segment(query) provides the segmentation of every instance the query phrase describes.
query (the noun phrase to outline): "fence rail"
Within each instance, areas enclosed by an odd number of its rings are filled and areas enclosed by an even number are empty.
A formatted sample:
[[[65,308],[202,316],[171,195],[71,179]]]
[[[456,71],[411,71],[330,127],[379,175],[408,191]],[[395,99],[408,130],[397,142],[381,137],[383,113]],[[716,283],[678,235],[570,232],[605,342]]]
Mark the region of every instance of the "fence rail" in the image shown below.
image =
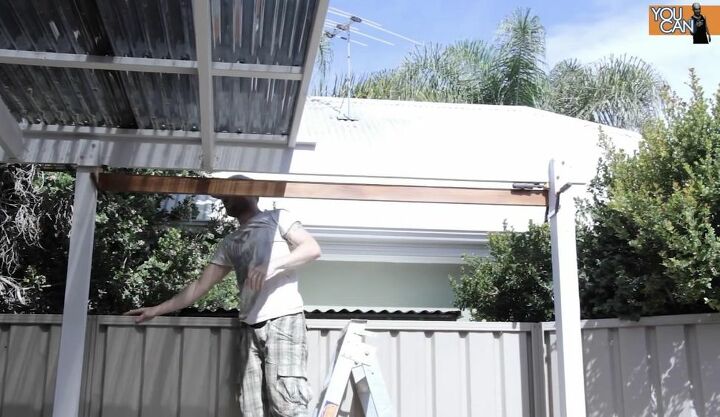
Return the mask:
[[[381,368],[399,417],[491,416],[506,417],[557,417],[555,330],[553,323],[476,323],[404,321],[370,321],[367,327],[376,336],[369,341],[377,347]],[[82,417],[147,416],[238,416],[235,353],[237,321],[231,318],[158,317],[145,325],[135,326],[131,318],[118,316],[91,316],[88,322],[81,407]],[[680,416],[713,417],[720,416],[720,314],[644,318],[638,322],[599,320],[582,322],[587,410],[589,417]],[[0,417],[51,416],[61,315],[0,315]],[[309,380],[318,394],[345,322],[336,320],[309,320]],[[341,414],[347,416],[362,415],[349,387]]]

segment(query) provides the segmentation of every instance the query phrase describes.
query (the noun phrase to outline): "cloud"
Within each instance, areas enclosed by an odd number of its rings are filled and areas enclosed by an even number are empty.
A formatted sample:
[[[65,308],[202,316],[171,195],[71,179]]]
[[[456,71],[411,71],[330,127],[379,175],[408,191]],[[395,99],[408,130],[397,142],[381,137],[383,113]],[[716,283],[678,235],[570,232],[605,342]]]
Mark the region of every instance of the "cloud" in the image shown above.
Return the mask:
[[[690,37],[680,36],[648,36],[648,6],[640,4],[627,7],[614,6],[594,19],[570,22],[547,27],[547,61],[550,66],[566,58],[576,58],[585,63],[594,61],[606,56],[626,54],[639,57],[654,66],[676,92],[685,98],[689,97],[690,90],[687,85],[689,68],[695,67],[706,93],[714,94],[720,83],[720,71],[716,70],[720,57],[720,35],[709,45],[693,45]],[[713,23],[709,22],[711,28]]]

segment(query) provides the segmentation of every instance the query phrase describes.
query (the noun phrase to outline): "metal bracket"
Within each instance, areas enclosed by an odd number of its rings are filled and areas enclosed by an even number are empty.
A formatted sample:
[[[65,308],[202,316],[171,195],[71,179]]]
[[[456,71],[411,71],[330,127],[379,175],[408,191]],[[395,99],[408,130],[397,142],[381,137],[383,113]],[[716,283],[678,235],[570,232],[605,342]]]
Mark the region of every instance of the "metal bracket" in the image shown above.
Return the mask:
[[[92,182],[96,189],[96,190],[100,190],[99,183],[99,174],[103,171],[103,167],[94,167],[94,168],[90,174],[90,177]]]
[[[553,217],[558,213],[560,206],[561,194],[565,192],[574,185],[584,185],[584,183],[570,181],[567,175],[568,167],[565,161],[559,161],[559,163],[553,165],[553,169],[550,176],[548,196],[548,208],[546,212],[546,221]]]
[[[564,183],[557,192],[553,193],[549,193],[548,198],[548,205],[549,209],[546,218],[549,219],[556,215],[560,208],[560,194],[568,190],[573,184],[571,183]]]

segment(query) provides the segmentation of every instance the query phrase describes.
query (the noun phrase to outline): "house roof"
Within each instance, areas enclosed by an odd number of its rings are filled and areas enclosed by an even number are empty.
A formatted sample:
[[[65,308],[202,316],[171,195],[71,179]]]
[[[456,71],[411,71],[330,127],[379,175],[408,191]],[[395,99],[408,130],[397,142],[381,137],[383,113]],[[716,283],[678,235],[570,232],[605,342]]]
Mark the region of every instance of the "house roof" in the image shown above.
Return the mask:
[[[80,0],[69,2],[39,0],[30,2],[16,1],[0,2],[0,123],[21,122],[21,128],[0,128],[0,160],[32,162],[133,167],[286,171],[295,142],[328,2],[319,0],[277,2],[218,0],[138,1]]]
[[[574,167],[574,175],[582,182],[593,177],[600,150],[597,146],[600,128],[622,149],[635,149],[640,138],[638,133],[606,126],[529,107],[358,99],[352,99],[350,108],[353,121],[344,120],[346,98],[310,97],[306,104],[306,111],[300,127],[300,140],[317,143],[314,151],[299,151],[294,154],[290,173],[430,178],[461,180],[547,181],[548,161],[552,158],[564,159]]]

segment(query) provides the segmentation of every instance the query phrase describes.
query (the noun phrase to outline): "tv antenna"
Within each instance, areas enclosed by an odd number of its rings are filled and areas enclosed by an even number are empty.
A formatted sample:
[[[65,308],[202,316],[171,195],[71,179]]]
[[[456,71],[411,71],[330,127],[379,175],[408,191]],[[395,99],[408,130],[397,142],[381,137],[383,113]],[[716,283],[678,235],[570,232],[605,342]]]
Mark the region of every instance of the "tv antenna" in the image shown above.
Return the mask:
[[[352,39],[350,35],[356,35],[390,46],[395,46],[395,44],[378,36],[362,32],[354,27],[360,24],[364,24],[368,27],[383,33],[391,35],[404,41],[412,43],[416,45],[423,45],[421,43],[398,33],[386,29],[380,24],[371,20],[343,11],[334,7],[329,7],[328,13],[338,16],[343,19],[347,19],[345,23],[327,18],[324,25],[327,29],[323,34],[330,39],[340,39],[346,41],[346,61],[347,69],[345,81],[346,85],[346,95],[341,103],[341,108],[347,99],[346,107],[346,111],[343,117],[338,117],[341,120],[353,121],[358,119],[351,118],[350,105],[352,90],[351,81],[351,44],[367,47],[369,44]]]

